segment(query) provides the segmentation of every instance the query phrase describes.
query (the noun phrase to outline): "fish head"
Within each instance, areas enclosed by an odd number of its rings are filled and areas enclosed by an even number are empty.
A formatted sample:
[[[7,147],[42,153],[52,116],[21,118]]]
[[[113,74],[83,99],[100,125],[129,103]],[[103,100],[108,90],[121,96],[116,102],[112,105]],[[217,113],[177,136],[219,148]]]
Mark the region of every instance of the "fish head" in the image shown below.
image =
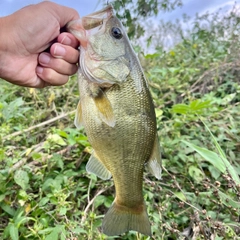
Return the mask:
[[[110,4],[102,10],[84,17],[80,19],[69,22],[67,26],[68,31],[74,35],[80,41],[80,50],[79,69],[86,79],[103,87],[108,87],[114,84],[120,84],[125,81],[130,73],[132,64],[130,62],[129,54],[132,53],[132,48],[126,33],[122,24],[114,14],[112,6]]]

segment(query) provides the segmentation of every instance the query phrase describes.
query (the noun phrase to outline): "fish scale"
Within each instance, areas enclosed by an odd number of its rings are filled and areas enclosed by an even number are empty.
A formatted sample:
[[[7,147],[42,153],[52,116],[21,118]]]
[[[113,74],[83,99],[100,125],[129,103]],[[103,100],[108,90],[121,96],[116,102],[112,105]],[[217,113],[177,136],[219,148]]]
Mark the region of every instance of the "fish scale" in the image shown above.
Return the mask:
[[[75,123],[77,127],[84,126],[88,139],[94,150],[86,167],[88,171],[103,179],[109,179],[112,175],[115,187],[115,200],[103,220],[103,232],[109,236],[122,234],[127,231],[132,230],[151,236],[151,229],[144,200],[142,191],[144,166],[148,164],[150,172],[160,179],[161,169],[160,149],[158,141],[154,106],[142,68],[131,46],[128,38],[121,23],[114,14],[111,5],[82,19],[73,21],[68,24],[68,30],[80,41],[80,61],[78,81],[79,81],[80,101],[76,112]],[[84,30],[83,22],[89,28]],[[95,20],[100,17],[101,21]],[[96,25],[99,21],[100,26]]]

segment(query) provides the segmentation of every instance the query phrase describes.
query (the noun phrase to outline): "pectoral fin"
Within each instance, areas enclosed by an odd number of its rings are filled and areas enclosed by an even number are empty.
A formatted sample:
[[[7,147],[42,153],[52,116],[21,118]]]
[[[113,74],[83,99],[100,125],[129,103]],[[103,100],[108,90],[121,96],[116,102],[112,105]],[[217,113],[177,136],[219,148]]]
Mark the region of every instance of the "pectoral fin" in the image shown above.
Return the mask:
[[[87,171],[96,175],[100,178],[104,180],[110,179],[111,178],[111,174],[103,164],[98,158],[96,154],[93,152],[86,166],[86,169]]]
[[[115,119],[112,107],[110,102],[106,95],[102,90],[99,95],[93,99],[97,108],[99,112],[100,117],[104,123],[105,122],[108,125],[112,127],[114,127],[116,122]]]
[[[162,170],[161,165],[161,158],[160,147],[157,134],[156,135],[153,150],[150,158],[148,162],[148,168],[151,173],[158,179],[161,179],[161,174]]]

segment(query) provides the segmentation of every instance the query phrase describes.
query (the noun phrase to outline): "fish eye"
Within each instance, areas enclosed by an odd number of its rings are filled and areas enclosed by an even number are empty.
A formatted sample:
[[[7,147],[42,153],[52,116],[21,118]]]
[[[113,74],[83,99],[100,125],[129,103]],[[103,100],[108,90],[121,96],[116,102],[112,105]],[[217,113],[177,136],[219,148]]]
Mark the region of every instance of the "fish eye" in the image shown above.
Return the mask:
[[[121,39],[123,35],[121,29],[117,27],[113,27],[111,30],[111,33],[113,37],[117,39]]]

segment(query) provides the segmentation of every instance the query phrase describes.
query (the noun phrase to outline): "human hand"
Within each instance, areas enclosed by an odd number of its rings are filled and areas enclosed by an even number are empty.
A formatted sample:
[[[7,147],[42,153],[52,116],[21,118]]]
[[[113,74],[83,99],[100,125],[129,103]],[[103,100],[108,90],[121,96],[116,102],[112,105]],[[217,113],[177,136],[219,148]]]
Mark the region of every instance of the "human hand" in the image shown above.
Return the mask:
[[[79,43],[75,37],[71,34],[66,32],[60,33],[60,29],[66,25],[69,21],[80,18],[78,14],[74,9],[69,8],[50,2],[42,2],[38,4],[28,6],[6,17],[0,19],[1,30],[0,33],[0,77],[12,83],[22,86],[41,88],[51,85],[60,85],[64,84],[68,81],[69,75],[76,73],[79,54],[77,48]],[[49,48],[50,52],[45,50]]]

